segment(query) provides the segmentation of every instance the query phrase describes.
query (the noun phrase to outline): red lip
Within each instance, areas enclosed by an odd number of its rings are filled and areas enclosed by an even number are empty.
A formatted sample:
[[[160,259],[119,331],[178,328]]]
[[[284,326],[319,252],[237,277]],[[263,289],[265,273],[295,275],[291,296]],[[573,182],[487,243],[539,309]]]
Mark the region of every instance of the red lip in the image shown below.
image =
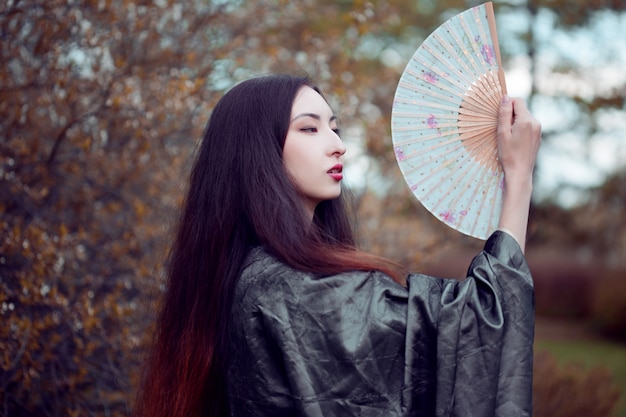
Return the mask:
[[[331,177],[337,181],[341,181],[343,178],[342,169],[343,171],[343,167],[341,164],[337,164],[334,166],[329,170],[327,172]]]

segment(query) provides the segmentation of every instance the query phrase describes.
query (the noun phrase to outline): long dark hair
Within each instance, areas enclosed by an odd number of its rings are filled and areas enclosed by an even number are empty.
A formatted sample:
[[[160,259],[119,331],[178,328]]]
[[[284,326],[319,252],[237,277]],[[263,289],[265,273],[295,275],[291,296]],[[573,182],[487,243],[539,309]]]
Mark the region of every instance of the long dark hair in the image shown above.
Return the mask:
[[[285,171],[282,159],[282,150],[289,126],[292,105],[298,89],[311,84],[307,78],[284,75],[274,75],[256,78],[240,83],[223,96],[213,111],[190,176],[189,187],[169,261],[167,289],[158,321],[154,345],[147,362],[147,371],[136,406],[137,416],[166,417],[228,416],[225,374],[228,361],[227,333],[233,293],[245,257],[253,246],[261,245],[285,263],[299,270],[325,274],[354,270],[382,270],[393,276],[397,272],[391,263],[356,250],[350,222],[342,197],[320,203],[316,208],[312,226],[300,197]]]

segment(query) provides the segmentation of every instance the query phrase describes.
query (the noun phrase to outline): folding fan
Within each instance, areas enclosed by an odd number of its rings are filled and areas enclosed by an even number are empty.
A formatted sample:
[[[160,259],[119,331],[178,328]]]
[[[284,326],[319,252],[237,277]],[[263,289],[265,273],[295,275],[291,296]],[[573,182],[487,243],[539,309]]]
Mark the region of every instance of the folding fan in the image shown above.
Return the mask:
[[[503,173],[497,157],[496,129],[499,106],[506,89],[501,63],[492,3],[488,2],[455,15],[434,31],[415,52],[401,76],[394,98],[392,113],[392,138],[396,159],[407,183],[415,196],[432,214],[449,226],[463,233],[484,240],[497,228],[502,200]]]

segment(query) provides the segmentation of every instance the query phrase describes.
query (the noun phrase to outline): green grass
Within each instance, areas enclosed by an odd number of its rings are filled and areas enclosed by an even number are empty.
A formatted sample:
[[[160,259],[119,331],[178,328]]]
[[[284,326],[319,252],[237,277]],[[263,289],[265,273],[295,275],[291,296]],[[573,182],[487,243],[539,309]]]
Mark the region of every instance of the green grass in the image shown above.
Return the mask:
[[[578,363],[588,368],[602,366],[610,370],[613,374],[617,383],[622,387],[622,396],[612,416],[613,417],[626,417],[626,345],[604,341],[549,341],[544,340],[535,342],[535,351],[546,350],[556,356],[561,363],[571,362]]]

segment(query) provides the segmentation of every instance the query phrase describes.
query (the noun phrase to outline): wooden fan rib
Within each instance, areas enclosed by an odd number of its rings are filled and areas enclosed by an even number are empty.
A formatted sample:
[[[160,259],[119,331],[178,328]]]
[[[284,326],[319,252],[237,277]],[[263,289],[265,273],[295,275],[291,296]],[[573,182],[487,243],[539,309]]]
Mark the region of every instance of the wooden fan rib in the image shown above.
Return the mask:
[[[490,68],[485,65],[485,61],[477,48],[477,44],[470,39],[475,35],[468,27],[468,26],[464,19],[461,19],[463,25],[464,35],[469,37],[474,54],[469,54],[465,48],[463,51],[467,60],[471,62],[473,67],[476,72],[477,78],[472,81],[470,87],[479,91],[479,94],[487,97],[487,101],[495,104],[499,104],[492,99],[490,99],[494,89],[489,87],[483,79],[485,73],[490,75],[491,71]],[[448,31],[458,44],[463,45],[462,41],[452,25],[447,25]],[[482,59],[475,60],[472,55],[473,55]],[[452,55],[452,50],[448,47],[447,49]],[[454,55],[455,59],[461,58],[457,55]],[[477,65],[477,62],[482,63],[482,66]],[[462,63],[462,64],[467,70],[469,68]],[[443,39],[439,37],[438,39],[442,41]]]
[[[471,235],[476,235],[477,231],[476,229],[478,225],[481,218],[481,214],[482,204],[484,204],[484,199],[478,204],[473,204],[477,201],[476,198],[480,191],[479,187],[473,187],[468,189],[469,193],[467,197],[468,205],[468,211],[471,211],[471,215],[464,218],[466,224],[467,229]],[[481,175],[481,170],[477,170],[477,175]],[[482,193],[484,197],[485,193]]]
[[[502,91],[502,95],[506,95],[507,91],[506,82],[501,57],[495,16],[492,2],[485,3],[488,24],[490,29],[491,37],[498,65],[498,70],[497,74],[500,86]]]
[[[458,51],[453,48],[451,44],[441,37],[436,31],[431,38],[434,39],[449,53],[448,58],[452,58],[455,62],[459,64],[460,68],[450,64],[450,62],[440,55],[442,53],[434,53],[439,51],[435,51],[426,44],[424,49],[430,53],[432,57],[441,63],[446,69],[451,69],[456,76],[464,81],[464,89],[473,83],[474,77],[480,75],[473,72],[467,64],[467,63],[460,59],[461,58],[458,54]]]
[[[403,147],[409,145],[436,140],[441,140],[442,138],[441,134],[437,133],[433,133],[433,134],[425,136],[408,138],[409,139],[398,140],[393,142],[394,148]],[[449,131],[446,136],[452,138],[449,140],[459,140],[459,133],[457,129],[453,131]]]
[[[418,61],[415,55],[412,59],[417,63],[432,73],[432,74],[437,76],[437,84],[432,84],[442,88],[447,83],[455,86],[457,90],[452,90],[457,94],[466,90],[467,88],[467,84],[460,81],[462,80],[449,77],[448,73],[441,71],[441,69],[431,64],[426,61]],[[416,74],[417,78],[422,78],[422,76]],[[440,82],[443,80],[444,82]]]
[[[469,127],[474,126],[478,126],[491,127],[495,129],[497,128],[497,120],[495,120],[488,115],[478,115],[470,116],[466,114],[459,114],[463,117],[458,117],[457,120],[462,131]]]
[[[472,170],[473,166],[469,163],[464,163],[459,161],[457,164],[460,168],[456,173],[455,178],[451,185],[448,189],[451,190],[462,188],[460,185],[462,181],[466,181],[468,177],[468,173]],[[450,196],[450,191],[438,200],[438,202],[433,206],[433,210],[438,211],[442,209],[440,207],[446,198]],[[458,207],[458,202],[463,193],[459,192],[451,201],[449,205],[450,208]],[[461,159],[465,159],[468,155],[464,155]],[[457,226],[461,225],[458,223],[453,223]],[[444,182],[446,181],[441,181],[440,184]]]
[[[423,80],[423,82],[428,83],[428,86],[432,86],[448,93],[453,94],[448,101],[458,106],[463,97],[461,92],[457,89],[452,89],[449,85],[440,83],[435,85],[427,82],[422,79],[422,75],[415,72],[407,68],[406,74],[413,76],[417,79]],[[402,87],[407,89],[415,93],[423,96],[427,94],[429,95],[438,94],[434,91],[425,89],[424,86],[414,85],[410,83],[402,83]],[[424,89],[419,89],[418,87],[422,87]],[[453,99],[455,97],[459,100]],[[446,95],[441,97],[447,97]]]
[[[485,14],[483,17],[486,21],[486,25],[488,29],[488,36],[491,41],[491,45],[495,55],[497,74],[496,73],[497,83],[501,88],[502,95],[506,94],[506,86],[503,68],[501,58],[494,11],[492,2],[489,2],[484,4]],[[478,28],[484,33],[482,25]]]
[[[478,34],[480,40],[485,39],[480,33],[480,24],[476,25],[479,33],[475,33],[470,27],[466,19],[467,15],[461,15],[459,19],[462,28],[465,35],[469,37],[470,41],[469,43],[473,51],[473,55],[474,55],[481,69],[481,74],[486,73],[490,68],[481,51],[479,48],[479,45],[477,41],[476,36]],[[477,12],[479,8],[474,8],[470,10],[472,11],[470,19],[473,21],[476,20],[475,12]]]
[[[480,113],[476,113],[472,115],[468,114],[469,110],[463,107],[463,113],[459,113],[459,117],[457,117],[458,122],[469,123],[476,122],[478,123],[490,125],[497,128],[497,119],[492,115],[487,114],[487,115]]]
[[[426,120],[433,116],[433,113],[415,113],[401,112],[397,111],[392,113],[392,117],[395,119],[411,119],[416,121],[421,120]],[[459,120],[457,116],[453,114],[445,115],[447,114],[439,114],[436,116],[438,120],[449,120],[454,121]],[[395,126],[400,128],[403,126]],[[424,125],[424,122],[419,123]]]
[[[475,216],[474,221],[470,228],[472,236],[476,234],[478,225],[481,218],[480,213],[484,208],[489,196],[494,188],[497,190],[498,184],[497,181],[495,185],[489,185],[481,188],[475,187],[474,192],[471,198],[472,201],[476,200],[478,202],[476,208],[479,214]],[[494,180],[494,175],[488,171],[482,171],[482,177],[480,180],[480,184],[493,184]],[[488,219],[491,219],[487,227],[488,227],[487,233],[496,228],[498,220],[493,218],[493,209],[490,209]],[[476,198],[480,193],[481,197]],[[486,207],[490,207],[488,203]]]
[[[433,140],[441,140],[441,136],[437,133],[432,133],[434,134],[423,136],[415,137],[415,136],[399,140],[394,140],[393,144],[395,148],[402,147],[414,144],[416,144]]]
[[[500,185],[502,178],[502,174],[498,175],[492,174],[492,178],[487,178],[487,182],[491,183],[495,182],[495,186],[487,187],[486,191],[485,196],[486,205],[489,210],[488,219],[492,219],[490,226],[492,229],[496,229],[500,216],[500,212],[496,213],[496,210],[500,211],[501,201]],[[485,175],[489,175],[489,173],[485,171]]]
[[[493,120],[495,125],[497,120],[499,111],[499,107],[488,106],[484,103],[476,102],[477,99],[467,96],[465,101],[461,105],[461,109],[458,113],[462,116],[467,116],[471,113],[473,118],[474,117],[479,114],[481,118],[482,117]]]
[[[477,132],[474,134],[462,135],[460,139],[463,144],[471,155],[476,157],[476,159],[481,159],[483,154],[487,153],[495,158],[497,151],[495,136],[491,136],[495,132]]]
[[[485,152],[489,155],[487,158],[495,157],[497,153],[497,140],[496,138],[497,132],[496,128],[490,127],[470,127],[461,129],[459,129],[460,133],[460,138],[467,150],[469,154],[477,160],[482,161],[486,161],[484,154]]]
[[[435,128],[429,126],[422,123],[407,126],[405,125],[393,123],[392,127],[400,136],[400,132],[420,132],[421,136],[424,132],[432,132],[425,137],[429,139],[440,139],[451,134],[455,134],[460,131],[456,122],[447,122],[440,124]],[[454,130],[450,130],[449,128],[454,128]],[[394,143],[399,143],[398,141],[394,141]]]
[[[483,72],[482,66],[478,65],[476,60],[474,58],[473,54],[470,54],[466,48],[461,48],[463,55],[470,63],[474,69],[473,73],[476,77],[480,76]],[[448,32],[452,37],[457,45],[461,46],[465,44],[464,43],[461,38],[457,32],[456,28],[450,24],[446,24],[446,29],[447,27]],[[470,85],[471,84],[474,80],[470,81]]]
[[[502,95],[501,89],[497,80],[493,75],[494,72],[490,71],[478,79],[475,85],[471,86],[476,88],[479,95],[483,98],[485,102],[491,104],[491,108],[499,108],[500,102]]]
[[[423,166],[420,164],[412,166],[408,169],[403,165],[406,163],[414,159],[423,160],[424,155],[428,155],[428,160],[449,161],[455,153],[463,150],[464,148],[458,140],[452,140],[447,143],[438,143],[434,145],[422,147],[421,149],[417,149],[408,154],[405,154],[402,160],[403,171],[407,174],[411,174]],[[450,148],[449,145],[455,145]]]
[[[465,183],[463,186],[463,191],[459,192],[455,198],[451,202],[450,207],[457,207],[460,209],[461,202],[465,196],[469,193],[468,201],[471,203],[473,194],[474,196],[476,191],[475,186],[472,193],[472,187],[470,186],[481,173],[480,167],[474,164],[465,164],[468,168],[464,173],[464,175],[460,176],[459,183],[461,178]],[[462,229],[466,219],[468,218],[467,215],[462,215],[458,221],[457,226]],[[471,209],[471,205],[467,201],[465,207],[463,207],[465,211],[469,211]]]
[[[465,98],[469,97],[476,102],[481,103],[482,108],[490,109],[494,109],[498,108],[498,104],[494,99],[495,95],[499,97],[499,90],[494,89],[490,89],[478,80],[476,84],[472,85],[472,86]]]
[[[440,59],[439,55],[434,53],[433,52],[428,45],[422,45],[422,52],[428,52],[433,59],[429,61],[428,57],[422,56],[423,60],[421,63],[424,67],[435,73],[439,76],[438,82],[444,80],[453,85],[459,90],[456,91],[464,91],[471,82],[471,80],[464,76],[462,72],[455,68],[447,65],[449,64]],[[436,63],[443,64],[442,66],[436,65]],[[446,70],[452,70],[452,73],[448,71]]]
[[[453,96],[444,95],[432,90],[427,91],[424,89],[420,90],[418,86],[412,85],[408,83],[401,83],[402,88],[406,89],[415,93],[423,96],[427,94],[430,96],[435,97],[442,101],[452,104],[456,107],[459,106],[462,100],[462,95],[458,94],[458,92],[452,92],[444,89],[440,86],[435,86],[442,90],[450,92]],[[410,99],[407,97],[404,102],[407,104],[413,104],[414,99]],[[394,101],[398,101],[397,99]]]
[[[452,122],[444,122],[438,123],[436,127],[431,127],[424,123],[417,124],[408,126],[400,126],[394,125],[394,129],[399,132],[424,131],[432,131],[434,138],[439,138],[443,136],[449,136],[448,133],[451,132],[450,128],[454,128],[454,132],[457,132],[459,126],[456,120]]]
[[[414,99],[409,103],[406,103],[426,108],[430,108],[447,111],[455,113],[458,113],[458,107],[453,107],[437,103],[420,100]]]
[[[440,175],[443,170],[449,170],[452,164],[448,161],[446,161],[439,164],[436,169],[433,170],[418,181],[414,182],[409,181],[412,190],[419,195],[422,195],[417,190],[425,185],[430,189],[434,187],[441,187],[444,181],[435,182],[433,186],[433,179]],[[475,164],[463,164],[465,167],[478,169],[478,172],[483,172],[482,176],[487,179],[494,176],[492,173],[483,169],[479,169]],[[428,202],[428,207],[431,212],[441,219],[441,213],[437,212],[437,206],[441,204],[439,203],[432,205]],[[482,207],[489,196],[494,193],[487,190],[483,193],[483,201],[480,209],[476,209],[477,212],[482,211]],[[472,235],[475,235],[476,228],[481,218],[477,216],[470,230]],[[405,177],[409,177],[416,169],[421,168],[421,166],[411,168],[410,172],[405,172]],[[492,219],[494,215],[494,207],[491,207],[488,218]],[[459,230],[461,230],[462,225],[458,223],[454,226]],[[457,174],[460,178],[467,177],[467,172],[465,175]],[[492,229],[495,228],[492,223],[487,226]],[[443,201],[446,196],[449,196],[449,192],[440,200]],[[423,198],[422,201],[428,201],[429,198]],[[443,188],[451,189],[454,187],[446,187]],[[493,188],[493,186],[482,188]],[[450,206],[453,207],[456,203],[455,203]],[[494,198],[498,198],[496,194]]]
[[[496,125],[499,111],[499,107],[487,106],[483,103],[478,102],[476,98],[468,95],[462,103],[461,103],[459,111],[459,117],[480,117],[492,120]],[[471,112],[471,116],[469,115]]]
[[[490,123],[482,122],[458,122],[457,126],[459,127],[459,131],[463,132],[463,134],[468,134],[472,132],[494,132],[495,134],[497,128]]]
[[[498,171],[499,169],[499,163],[497,159],[497,151],[495,151],[492,144],[488,141],[479,139],[480,140],[462,141],[466,148],[471,147],[473,151],[468,152],[475,161],[480,165],[493,172]]]
[[[493,51],[494,55],[492,64],[483,56],[480,50],[476,49],[478,44],[473,44],[476,55],[481,57],[480,61],[485,69],[485,74],[489,79],[488,81],[493,84],[500,93],[500,97],[505,89],[503,86],[504,78],[500,56],[499,48],[495,26],[495,18],[493,15],[493,8],[491,3],[487,3],[480,10],[485,10],[483,15],[477,7],[473,9],[474,19],[481,23],[474,26],[477,28],[479,37],[487,42],[487,46],[491,48],[489,52]],[[493,77],[494,67],[497,76]],[[485,33],[485,26],[489,30]],[[485,81],[481,78],[481,82]],[[491,88],[486,89],[491,90]]]
[[[424,174],[423,178],[416,182],[412,183],[411,187],[412,191],[434,178],[441,178],[440,171],[445,170],[449,170],[452,164],[450,159],[441,158],[437,158],[438,161],[440,161],[436,168],[431,171],[427,174]],[[402,170],[403,174],[407,177],[413,173],[413,172],[422,167],[421,166],[417,166],[407,170]],[[441,184],[442,180],[436,183]],[[433,156],[439,156],[438,154]]]
[[[464,51],[475,69],[476,74],[478,74],[476,78],[486,72],[487,68],[485,67],[483,58],[480,52],[477,48],[476,41],[474,40],[475,36],[473,32],[469,29],[465,20],[465,16],[460,16],[459,21],[459,25],[455,29],[455,38],[460,44],[464,46]],[[465,37],[466,41],[463,40]]]
[[[480,113],[469,109],[464,107],[461,107],[459,110],[459,114],[462,115],[474,117],[484,117],[484,113]]]
[[[470,137],[462,137],[460,140],[466,150],[471,157],[482,165],[487,166],[492,164],[492,160],[497,161],[497,146],[494,148],[494,142],[492,139],[481,136],[475,135]]]
[[[496,134],[495,130],[489,129],[477,129],[473,130],[470,130],[460,133],[460,141],[468,146],[475,146],[478,142],[482,143],[484,142],[489,144],[494,145]]]

